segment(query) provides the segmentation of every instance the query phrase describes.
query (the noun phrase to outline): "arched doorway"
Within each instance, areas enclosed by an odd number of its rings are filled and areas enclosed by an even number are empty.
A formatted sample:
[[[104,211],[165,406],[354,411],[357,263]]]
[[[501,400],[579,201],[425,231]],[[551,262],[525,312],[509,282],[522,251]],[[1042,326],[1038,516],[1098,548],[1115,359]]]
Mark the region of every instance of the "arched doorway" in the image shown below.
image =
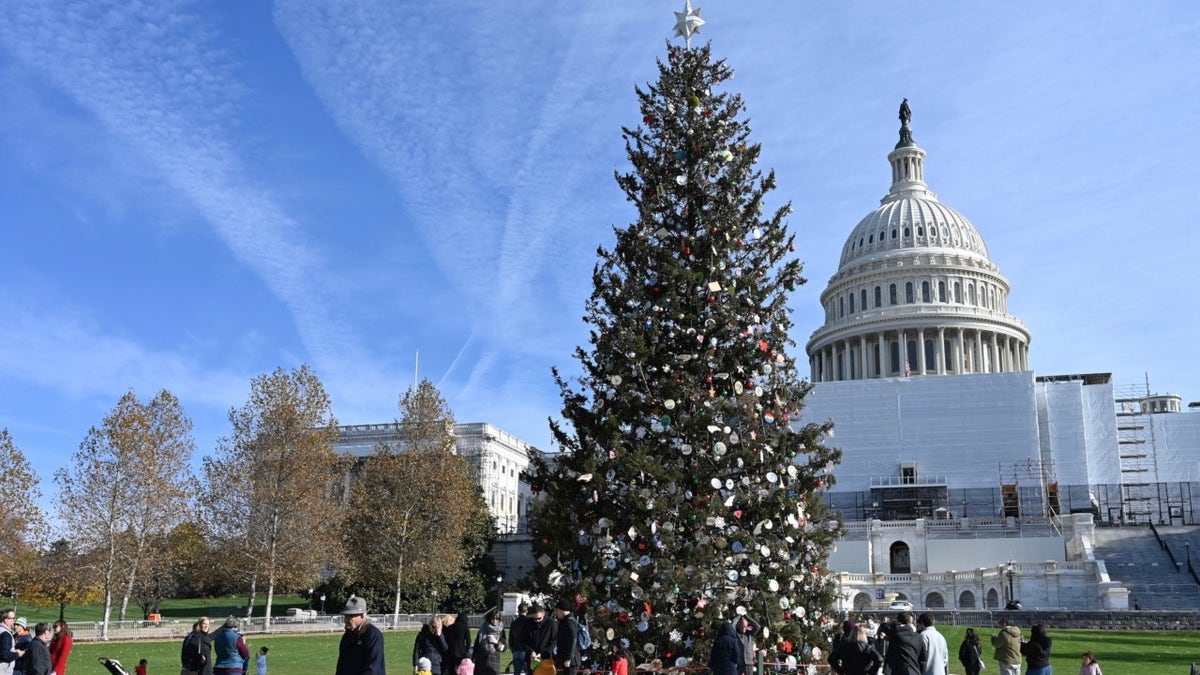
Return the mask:
[[[943,595],[937,592],[931,592],[925,597],[924,604],[925,608],[930,609],[941,609],[945,607],[945,603]]]
[[[890,574],[911,574],[910,548],[904,541],[899,541],[892,544],[889,549]]]
[[[872,598],[870,594],[863,592],[858,592],[853,599],[853,608],[857,611],[871,610],[873,603]]]
[[[968,590],[962,592],[959,597],[958,606],[961,609],[974,609],[976,606],[976,600],[974,594]]]

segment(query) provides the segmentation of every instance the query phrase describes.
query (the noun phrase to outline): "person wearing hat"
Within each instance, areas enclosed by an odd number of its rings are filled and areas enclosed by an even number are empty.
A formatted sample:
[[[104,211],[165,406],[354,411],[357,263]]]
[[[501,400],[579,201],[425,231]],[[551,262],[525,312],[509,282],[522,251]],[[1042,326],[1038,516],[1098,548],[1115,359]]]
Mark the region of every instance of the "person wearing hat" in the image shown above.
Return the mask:
[[[28,670],[27,664],[29,659],[28,652],[29,647],[34,638],[28,629],[28,623],[26,617],[18,617],[14,622],[13,628],[14,636],[14,643],[13,648],[19,656],[14,662],[13,671],[13,675],[20,675]]]
[[[384,643],[381,631],[372,624],[367,614],[367,607],[365,599],[352,595],[340,613],[344,618],[345,631],[340,642],[335,675],[386,675],[384,656]]]
[[[558,671],[567,675],[578,675],[580,657],[578,643],[579,626],[576,620],[571,616],[575,606],[571,601],[564,598],[557,603],[555,609],[555,618],[557,622],[557,630],[555,656],[555,661]]]

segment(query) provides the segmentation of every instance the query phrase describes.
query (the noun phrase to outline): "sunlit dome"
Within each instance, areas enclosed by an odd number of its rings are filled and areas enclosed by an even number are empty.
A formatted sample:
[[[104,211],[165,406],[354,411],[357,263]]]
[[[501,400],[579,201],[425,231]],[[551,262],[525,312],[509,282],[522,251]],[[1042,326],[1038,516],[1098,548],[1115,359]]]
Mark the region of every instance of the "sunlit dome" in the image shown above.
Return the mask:
[[[814,333],[807,346],[814,382],[901,376],[1015,371],[1027,369],[1028,329],[1007,312],[1008,283],[991,260],[982,237],[968,218],[941,202],[925,183],[924,168],[925,151],[915,144],[910,126],[911,114],[906,100],[901,107],[900,140],[888,155],[893,181],[880,206],[861,220],[844,243],[838,269],[820,298],[826,314],[825,324]]]

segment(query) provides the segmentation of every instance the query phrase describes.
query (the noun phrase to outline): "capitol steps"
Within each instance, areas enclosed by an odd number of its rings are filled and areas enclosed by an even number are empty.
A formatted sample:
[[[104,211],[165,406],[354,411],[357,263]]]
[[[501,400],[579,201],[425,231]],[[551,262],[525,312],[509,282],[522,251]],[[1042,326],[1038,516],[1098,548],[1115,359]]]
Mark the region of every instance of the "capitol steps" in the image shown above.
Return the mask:
[[[1179,570],[1159,544],[1153,532],[1147,527],[1125,527],[1105,528],[1097,527],[1094,536],[1094,554],[1096,559],[1104,561],[1110,578],[1125,585],[1131,591],[1130,608],[1136,600],[1142,609],[1200,609],[1200,587],[1190,575]],[[1173,539],[1163,536],[1182,563],[1184,559],[1184,540],[1190,541],[1200,554],[1200,528],[1170,528]]]

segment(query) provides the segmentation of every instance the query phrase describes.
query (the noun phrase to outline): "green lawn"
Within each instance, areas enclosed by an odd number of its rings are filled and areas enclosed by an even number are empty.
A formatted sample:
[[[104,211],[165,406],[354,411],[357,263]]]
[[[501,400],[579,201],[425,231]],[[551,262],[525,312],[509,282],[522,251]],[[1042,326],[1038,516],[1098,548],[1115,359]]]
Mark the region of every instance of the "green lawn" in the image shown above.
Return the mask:
[[[1090,649],[1097,654],[1106,675],[1187,675],[1191,661],[1200,662],[1200,633],[1171,631],[1156,632],[1060,631],[1050,630],[1054,643],[1052,664],[1057,675],[1074,675],[1079,669],[1079,654]],[[270,647],[269,663],[271,675],[332,675],[335,666],[339,635],[308,635],[271,636],[247,636],[252,652],[264,645]],[[78,675],[103,674],[105,670],[95,660],[100,656],[119,659],[131,673],[139,658],[148,658],[150,675],[176,675],[179,670],[179,643],[142,641],[119,643],[77,643],[72,653],[70,673]],[[386,656],[390,673],[404,675],[410,674],[411,653],[415,632],[390,632],[385,634]],[[951,673],[962,673],[961,667],[954,658],[966,627],[940,626],[939,630],[946,636],[951,652]],[[986,674],[997,672],[990,647],[985,650]],[[979,633],[986,638],[992,629],[986,628]]]
[[[232,614],[239,617],[244,616],[246,596],[231,596],[220,598],[165,600],[160,611],[164,619],[194,620],[198,616],[205,615],[216,618]],[[31,625],[37,622],[53,622],[59,619],[59,607],[35,607],[19,603],[19,596],[16,608],[18,615],[26,617]],[[84,605],[80,606],[68,606],[64,616],[68,623],[79,622],[88,623],[102,621],[103,605]],[[308,608],[308,601],[300,596],[290,595],[276,595],[273,601],[272,616],[283,616],[290,607]],[[141,608],[131,603],[127,611],[127,620],[141,620],[143,616]],[[264,611],[265,595],[258,595],[253,616],[263,616]],[[114,603],[110,620],[116,621],[119,614],[119,605]],[[0,596],[0,605],[8,607],[12,606],[11,600]]]

